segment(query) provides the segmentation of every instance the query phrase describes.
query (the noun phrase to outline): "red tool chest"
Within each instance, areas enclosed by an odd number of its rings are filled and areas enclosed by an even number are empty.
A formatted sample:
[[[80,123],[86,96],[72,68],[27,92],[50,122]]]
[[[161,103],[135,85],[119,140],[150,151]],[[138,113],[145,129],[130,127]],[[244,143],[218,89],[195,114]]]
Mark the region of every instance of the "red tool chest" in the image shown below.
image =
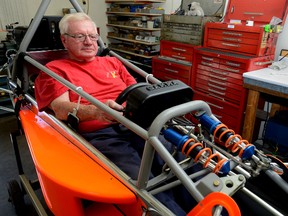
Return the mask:
[[[241,54],[255,56],[260,56],[273,55],[275,51],[278,34],[274,33],[264,32],[264,26],[248,26],[236,24],[218,23],[206,23],[205,30],[204,47],[214,49],[218,49]]]
[[[204,42],[203,47],[194,50],[194,55],[191,85],[195,92],[193,99],[205,100],[210,106],[213,112],[220,120],[237,133],[241,133],[247,97],[247,90],[243,88],[242,73],[266,67],[273,62],[276,44],[278,36],[279,28],[272,28],[265,29],[265,25],[270,23],[270,21],[276,17],[285,21],[287,10],[287,0],[257,0],[253,1],[249,0],[230,0],[223,22],[209,23],[205,24]]]
[[[232,20],[241,20],[241,24],[245,25],[247,21],[254,21],[254,26],[259,26],[267,24],[271,21],[272,17],[277,17],[285,21],[286,17],[288,1],[286,0],[234,0],[230,0],[230,1],[224,22],[228,23]]]
[[[180,60],[192,62],[193,58],[193,50],[195,46],[195,45],[188,44],[177,42],[165,40],[161,40],[160,43],[160,47],[161,47],[160,51],[160,55],[163,56],[165,56],[173,58]]]
[[[196,48],[194,51],[194,58],[191,85],[195,92],[193,99],[206,101],[211,107],[213,114],[229,127],[235,130],[236,133],[241,133],[242,121],[246,105],[246,100],[247,94],[246,89],[243,88],[242,75],[245,72],[259,69],[265,67],[273,61],[274,55],[259,57],[255,57],[244,55],[242,55],[204,48]]]
[[[261,56],[272,55],[274,54],[279,31],[279,28],[265,29],[265,25],[270,23],[273,17],[277,17],[285,22],[287,11],[287,0],[257,0],[253,1],[249,0],[231,0],[223,23],[206,23],[205,27],[204,42],[204,47],[247,55],[256,56]],[[248,21],[252,22],[254,26],[246,25]]]
[[[160,56],[156,56],[152,58],[152,74],[157,78],[161,80],[165,80],[178,79],[190,86],[191,77],[192,65],[194,49],[194,45],[177,42],[165,40],[160,40]]]
[[[152,72],[155,77],[161,80],[171,80],[176,79],[180,80],[185,83],[185,84],[190,85],[190,80],[192,67],[192,63],[190,62],[179,60],[172,58],[164,56],[154,56],[152,62]]]

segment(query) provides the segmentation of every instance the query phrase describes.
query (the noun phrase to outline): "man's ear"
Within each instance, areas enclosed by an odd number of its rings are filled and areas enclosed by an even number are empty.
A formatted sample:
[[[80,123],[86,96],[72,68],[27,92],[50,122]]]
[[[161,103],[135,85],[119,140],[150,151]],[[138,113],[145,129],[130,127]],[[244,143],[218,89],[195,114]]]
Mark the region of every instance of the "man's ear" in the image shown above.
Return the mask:
[[[64,47],[66,48],[66,39],[65,35],[61,35],[60,38]]]

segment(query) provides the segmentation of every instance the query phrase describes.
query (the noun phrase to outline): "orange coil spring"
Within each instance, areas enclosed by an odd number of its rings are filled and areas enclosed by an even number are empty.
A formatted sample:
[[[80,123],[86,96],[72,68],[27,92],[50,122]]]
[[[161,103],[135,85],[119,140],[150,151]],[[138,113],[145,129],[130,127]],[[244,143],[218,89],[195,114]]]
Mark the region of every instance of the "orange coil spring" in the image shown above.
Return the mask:
[[[246,147],[253,145],[248,143],[248,141],[243,139],[239,134],[235,134],[235,132],[227,127],[225,124],[219,124],[216,128],[213,134],[216,139],[225,144],[223,145],[227,148],[228,148],[234,153],[238,151],[240,149],[239,153],[237,154],[241,157]],[[227,133],[231,133],[234,135],[232,135],[224,142],[222,139]],[[216,135],[220,129],[224,129],[222,128],[226,129],[217,137]],[[240,140],[232,144],[230,144],[231,140],[236,139],[234,138],[238,138]],[[246,146],[241,146],[241,144],[243,144]]]
[[[213,158],[216,158],[217,160],[215,167],[213,171],[214,172],[217,174],[221,169],[221,168],[226,160],[226,159],[219,160],[221,159],[219,154],[216,153],[212,154],[212,152],[210,148],[204,148],[202,143],[198,142],[196,143],[194,139],[190,138],[192,139],[188,139],[184,144],[182,148],[182,153],[184,154],[188,157],[192,151],[195,147],[199,146],[202,148],[197,154],[194,159],[194,160],[196,163],[204,152],[205,152],[209,155],[203,165],[204,168],[206,168]],[[194,142],[194,143],[187,151],[185,150],[188,144],[192,142]]]

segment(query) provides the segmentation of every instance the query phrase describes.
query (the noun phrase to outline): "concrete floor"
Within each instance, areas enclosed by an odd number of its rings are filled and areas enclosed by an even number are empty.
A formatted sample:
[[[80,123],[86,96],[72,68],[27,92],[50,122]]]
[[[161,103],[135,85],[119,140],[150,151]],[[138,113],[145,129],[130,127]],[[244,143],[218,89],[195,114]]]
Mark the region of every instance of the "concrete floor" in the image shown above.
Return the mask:
[[[8,194],[8,182],[15,180],[20,184],[20,180],[17,167],[14,151],[12,144],[10,140],[10,133],[17,130],[17,123],[16,118],[14,114],[3,114],[3,112],[0,116],[0,216],[12,216],[17,215],[14,207],[11,202],[8,202],[9,195]],[[24,173],[28,179],[32,181],[37,179],[36,173],[34,167],[30,153],[23,136],[18,138],[17,138],[20,154],[21,156]],[[29,195],[24,195],[25,208],[20,215],[27,216],[33,216],[37,214],[28,196]],[[37,196],[39,196],[40,200],[43,201],[43,197],[40,190],[36,190]]]

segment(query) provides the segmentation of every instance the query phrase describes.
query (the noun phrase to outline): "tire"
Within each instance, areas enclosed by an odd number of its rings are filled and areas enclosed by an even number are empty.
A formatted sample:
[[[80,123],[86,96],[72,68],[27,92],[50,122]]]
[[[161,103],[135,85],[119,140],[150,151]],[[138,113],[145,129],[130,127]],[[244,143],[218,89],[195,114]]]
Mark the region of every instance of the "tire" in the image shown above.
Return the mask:
[[[11,203],[14,207],[17,215],[25,215],[25,210],[26,208],[24,200],[24,195],[19,184],[16,180],[12,180],[7,183],[7,188],[9,196],[9,197],[8,201],[11,202]]]

